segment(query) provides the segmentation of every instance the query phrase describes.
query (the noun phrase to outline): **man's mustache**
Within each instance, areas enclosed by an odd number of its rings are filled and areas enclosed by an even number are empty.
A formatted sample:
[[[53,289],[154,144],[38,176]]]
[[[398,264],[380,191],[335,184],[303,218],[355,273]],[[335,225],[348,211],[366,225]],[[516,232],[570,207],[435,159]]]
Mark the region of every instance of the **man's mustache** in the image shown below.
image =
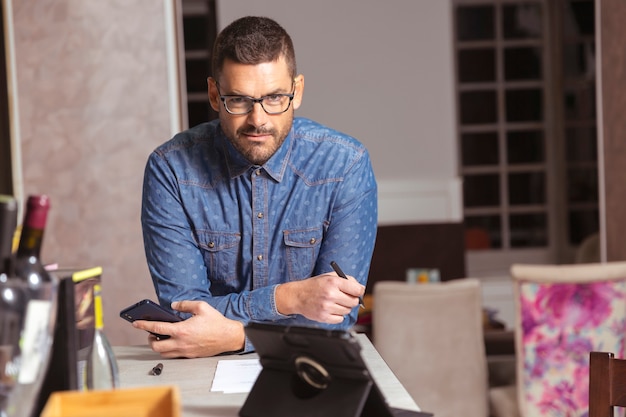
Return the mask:
[[[276,132],[272,129],[262,129],[252,128],[248,128],[246,129],[242,129],[238,132],[241,134],[252,135],[270,135],[274,136]]]

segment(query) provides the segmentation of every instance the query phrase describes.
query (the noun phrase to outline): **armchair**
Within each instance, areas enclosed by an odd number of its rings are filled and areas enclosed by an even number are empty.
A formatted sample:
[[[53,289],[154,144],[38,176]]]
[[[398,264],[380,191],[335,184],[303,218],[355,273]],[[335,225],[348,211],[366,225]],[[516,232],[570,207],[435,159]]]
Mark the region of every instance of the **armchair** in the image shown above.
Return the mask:
[[[488,386],[487,367],[483,336],[482,305],[480,283],[477,279],[466,278],[436,283],[411,284],[399,281],[379,281],[373,288],[373,343],[383,358],[421,408],[432,413],[437,417],[488,417]]]
[[[603,351],[616,352],[619,357],[623,357],[625,352],[626,324],[626,262],[565,265],[513,265],[511,269],[516,305],[515,341],[516,345],[517,380],[516,389],[508,388],[509,396],[505,395],[507,388],[493,389],[490,393],[491,405],[495,416],[520,415],[524,417],[553,416],[587,417],[589,402],[588,382],[589,378],[589,355],[591,351]],[[513,414],[507,414],[504,409],[513,410]]]

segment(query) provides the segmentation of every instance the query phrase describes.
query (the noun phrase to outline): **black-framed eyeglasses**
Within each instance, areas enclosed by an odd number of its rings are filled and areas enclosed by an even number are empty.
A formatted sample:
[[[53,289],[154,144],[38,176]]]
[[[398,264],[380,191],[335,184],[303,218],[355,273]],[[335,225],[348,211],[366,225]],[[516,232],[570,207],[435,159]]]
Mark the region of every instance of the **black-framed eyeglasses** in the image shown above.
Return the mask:
[[[227,112],[234,115],[244,115],[251,112],[255,103],[259,103],[266,113],[272,115],[280,114],[286,112],[289,108],[294,97],[295,89],[295,85],[293,85],[292,92],[291,94],[281,93],[272,94],[257,98],[241,95],[222,95],[218,83],[216,83],[219,96]]]

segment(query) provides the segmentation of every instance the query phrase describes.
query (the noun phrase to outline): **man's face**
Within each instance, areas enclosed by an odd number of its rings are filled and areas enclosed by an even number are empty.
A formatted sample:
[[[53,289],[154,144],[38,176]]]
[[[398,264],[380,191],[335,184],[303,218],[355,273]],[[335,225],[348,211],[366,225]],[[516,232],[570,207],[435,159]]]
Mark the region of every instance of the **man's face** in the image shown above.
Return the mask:
[[[209,97],[212,108],[218,111],[222,129],[235,148],[253,164],[262,165],[277,151],[284,141],[292,126],[294,111],[300,106],[304,84],[304,80],[302,74],[292,79],[288,71],[288,67],[282,57],[277,61],[264,63],[256,65],[239,64],[229,60],[225,61],[219,82],[219,93],[215,80],[209,77]],[[234,115],[227,112],[218,94],[227,95],[238,95],[258,98],[273,94],[288,94],[294,92],[294,98],[288,110],[284,113],[273,115],[267,114],[259,103],[255,103],[251,112],[243,115]]]

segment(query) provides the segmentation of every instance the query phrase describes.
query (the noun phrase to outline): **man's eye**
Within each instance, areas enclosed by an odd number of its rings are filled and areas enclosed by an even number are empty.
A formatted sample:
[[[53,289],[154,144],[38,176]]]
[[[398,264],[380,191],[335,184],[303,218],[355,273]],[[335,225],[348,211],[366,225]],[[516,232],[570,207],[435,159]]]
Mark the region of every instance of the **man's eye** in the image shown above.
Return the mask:
[[[235,105],[239,105],[247,103],[248,100],[244,97],[231,97],[227,100],[229,100],[229,103]]]
[[[274,103],[278,103],[282,101],[283,95],[279,94],[272,94],[274,95],[269,95],[264,98],[264,101],[271,104]]]

